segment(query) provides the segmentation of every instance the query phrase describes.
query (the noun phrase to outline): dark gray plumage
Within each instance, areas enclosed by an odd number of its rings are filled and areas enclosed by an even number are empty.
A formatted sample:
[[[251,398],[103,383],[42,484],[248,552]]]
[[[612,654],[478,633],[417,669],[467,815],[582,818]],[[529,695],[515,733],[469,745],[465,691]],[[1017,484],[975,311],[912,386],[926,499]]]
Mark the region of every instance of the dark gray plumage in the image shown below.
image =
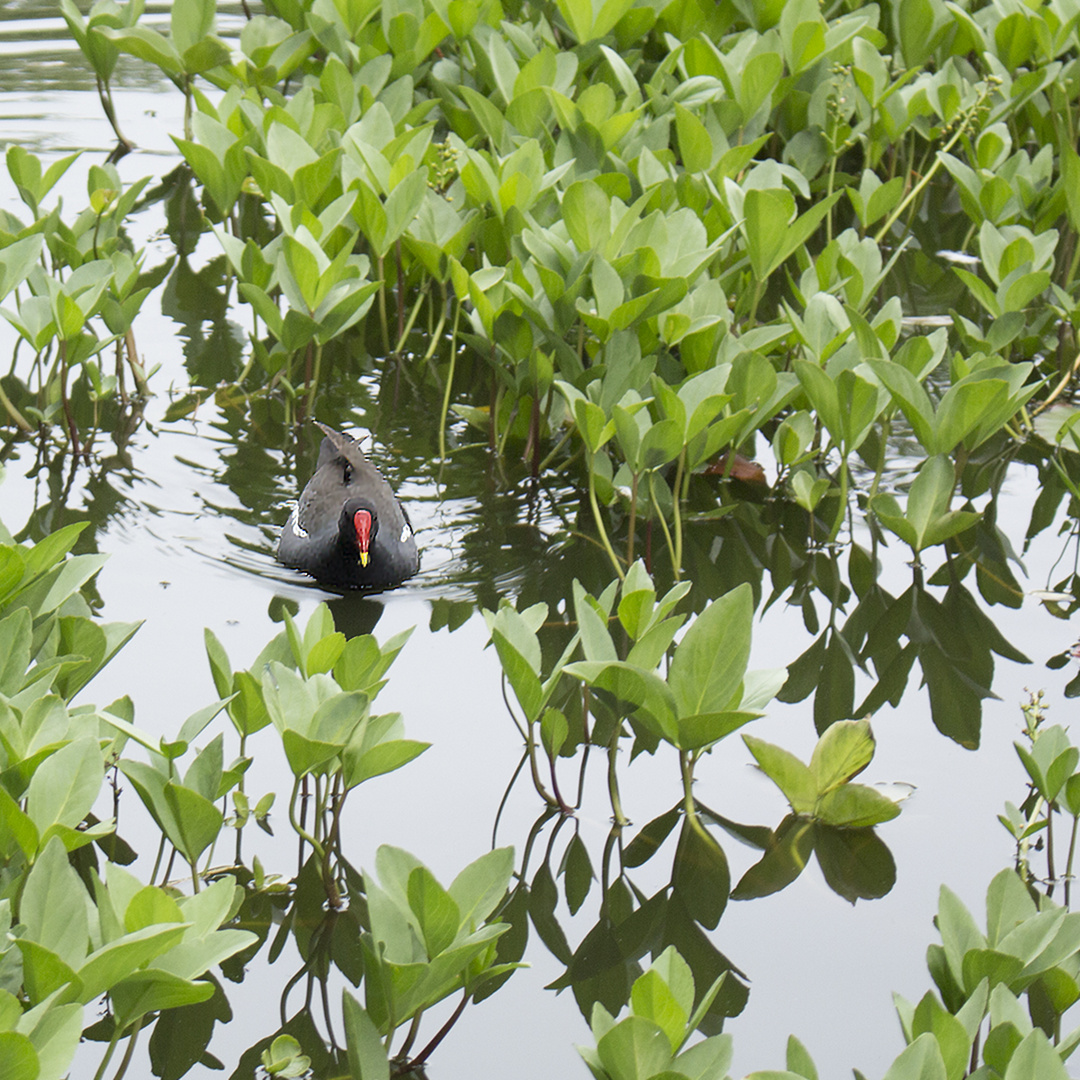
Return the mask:
[[[363,454],[356,440],[318,423],[325,436],[321,445],[316,470],[301,494],[299,502],[281,531],[276,558],[285,565],[308,573],[322,584],[343,588],[377,588],[395,585],[417,573],[419,557],[411,523],[389,484]],[[366,545],[366,566],[361,552]]]

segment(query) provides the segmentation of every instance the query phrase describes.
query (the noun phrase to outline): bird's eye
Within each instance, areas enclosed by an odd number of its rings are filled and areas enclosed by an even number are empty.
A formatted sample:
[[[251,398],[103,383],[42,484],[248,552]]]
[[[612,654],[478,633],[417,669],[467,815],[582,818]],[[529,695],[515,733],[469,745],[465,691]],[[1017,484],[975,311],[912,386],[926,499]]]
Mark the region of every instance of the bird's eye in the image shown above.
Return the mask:
[[[346,463],[343,470],[343,481],[345,485],[350,484],[352,479],[352,467]]]

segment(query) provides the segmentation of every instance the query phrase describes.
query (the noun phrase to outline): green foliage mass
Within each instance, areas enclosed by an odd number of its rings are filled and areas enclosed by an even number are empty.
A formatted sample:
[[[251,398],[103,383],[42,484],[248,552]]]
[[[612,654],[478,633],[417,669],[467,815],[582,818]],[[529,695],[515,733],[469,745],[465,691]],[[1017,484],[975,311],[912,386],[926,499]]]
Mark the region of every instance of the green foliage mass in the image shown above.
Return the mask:
[[[896,800],[854,780],[875,753],[866,713],[897,697],[918,658],[940,730],[975,747],[995,654],[1016,657],[960,581],[972,565],[985,598],[1012,602],[1008,541],[971,497],[996,487],[1021,450],[1058,477],[1040,516],[1080,492],[1073,410],[1052,410],[1077,370],[1080,162],[1076,146],[1080,14],[1072,6],[901,0],[874,5],[688,0],[271,0],[229,41],[217,33],[214,0],[176,0],[166,33],[144,25],[142,0],[97,0],[87,14],[62,0],[62,16],[96,74],[102,105],[126,152],[110,87],[121,53],[157,67],[185,97],[185,130],[172,134],[185,169],[159,188],[122,182],[113,162],[88,167],[86,208],[72,218],[45,205],[77,154],[48,164],[12,146],[5,167],[29,217],[0,212],[0,301],[32,360],[0,386],[5,423],[66,438],[75,461],[88,450],[104,410],[148,388],[133,336],[139,308],[171,266],[146,267],[123,225],[151,201],[187,198],[199,228],[176,239],[179,257],[212,230],[254,324],[243,369],[221,393],[241,408],[265,398],[289,421],[315,408],[330,347],[346,341],[407,364],[440,401],[439,457],[451,452],[450,412],[484,431],[497,455],[519,445],[534,474],[576,468],[615,581],[595,596],[575,581],[559,659],[543,658],[547,604],[487,612],[491,637],[520,712],[526,762],[547,814],[566,822],[577,804],[558,788],[560,760],[606,750],[614,836],[627,826],[615,758],[669,748],[679,761],[682,799],[603,861],[602,916],[575,951],[555,917],[560,875],[568,908],[579,911],[597,876],[576,834],[555,871],[499,848],[469,864],[447,887],[408,852],[381,847],[374,874],[351,867],[340,843],[341,806],[358,784],[404,766],[427,748],[371,707],[405,639],[344,638],[321,607],[302,631],[291,619],[248,670],[236,672],[213,634],[205,640],[218,700],[188,719],[174,740],[142,733],[125,698],[102,709],[72,701],[137,628],[94,621],[83,591],[101,557],[72,555],[79,527],[64,528],[31,547],[0,537],[0,1073],[31,1078],[67,1075],[91,1000],[107,993],[100,1077],[118,1045],[153,1024],[152,1060],[186,1008],[202,1040],[187,1065],[207,1060],[211,1028],[228,1011],[212,969],[235,972],[279,923],[272,959],[291,933],[310,981],[338,968],[366,997],[342,996],[346,1046],[328,1051],[318,1032],[296,1020],[259,1045],[268,1075],[339,1069],[370,1080],[421,1068],[447,1030],[415,1047],[423,1012],[452,994],[481,1001],[520,964],[530,926],[565,967],[596,1041],[581,1054],[597,1078],[725,1077],[732,1047],[720,1028],[747,997],[734,965],[707,941],[692,955],[676,947],[716,927],[728,900],[766,895],[792,883],[814,853],[829,885],[849,901],[888,893],[896,867],[874,828],[898,813]],[[1053,815],[1080,816],[1076,749],[1031,706],[1022,757],[1032,794],[1001,819],[1018,843],[1017,865],[990,883],[986,933],[946,888],[928,961],[938,993],[898,1007],[907,1044],[886,1079],[1059,1076],[1080,1035],[1062,1035],[1061,1017],[1080,996],[1080,919],[1054,901]],[[780,466],[771,496],[798,511],[816,548],[790,576],[836,577],[828,546],[860,514],[874,549],[851,548],[856,610],[841,627],[842,589],[832,588],[829,627],[785,673],[748,671],[755,589],[748,581],[681,615],[691,483],[710,470],[726,478],[759,440]],[[776,830],[733,821],[694,798],[694,769],[776,697],[800,702],[813,690],[819,741],[808,764],[751,734],[742,740],[791,809]],[[276,734],[293,777],[287,817],[301,844],[301,866],[288,882],[240,859],[241,830],[252,820],[269,831],[274,794],[248,797],[249,738]],[[110,769],[125,775],[162,837],[149,885],[122,868],[131,851],[94,809]],[[876,583],[876,549],[892,536],[912,549],[913,587],[893,598]],[[651,897],[629,879],[679,825],[669,882]],[[884,491],[888,439],[909,432],[920,452],[908,483]],[[716,827],[763,853],[734,888]],[[661,597],[641,548],[655,523],[673,583]],[[1050,863],[1044,889],[1031,870],[1029,839],[1045,829]],[[876,668],[876,687],[856,709],[851,659]],[[783,1076],[817,1077],[806,1049],[791,1041]],[[922,561],[944,551],[943,600],[927,591]],[[211,856],[228,829],[237,834],[236,865],[215,869]],[[227,763],[222,732],[194,745],[223,713],[240,748]],[[176,854],[190,871],[190,896],[169,875]],[[701,519],[738,508],[731,486]],[[459,375],[459,345],[486,385]],[[115,373],[99,358],[115,344]]]

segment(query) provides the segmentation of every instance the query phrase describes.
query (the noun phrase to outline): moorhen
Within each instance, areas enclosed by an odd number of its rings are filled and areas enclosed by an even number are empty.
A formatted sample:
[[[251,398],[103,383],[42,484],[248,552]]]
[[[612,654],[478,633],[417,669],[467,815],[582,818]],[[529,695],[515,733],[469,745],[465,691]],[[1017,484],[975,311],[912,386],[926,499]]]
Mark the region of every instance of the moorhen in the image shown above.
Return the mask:
[[[316,469],[281,532],[276,558],[286,566],[306,572],[322,584],[343,588],[377,588],[395,585],[417,573],[419,557],[411,523],[389,484],[361,451],[357,441],[318,422],[324,434]]]

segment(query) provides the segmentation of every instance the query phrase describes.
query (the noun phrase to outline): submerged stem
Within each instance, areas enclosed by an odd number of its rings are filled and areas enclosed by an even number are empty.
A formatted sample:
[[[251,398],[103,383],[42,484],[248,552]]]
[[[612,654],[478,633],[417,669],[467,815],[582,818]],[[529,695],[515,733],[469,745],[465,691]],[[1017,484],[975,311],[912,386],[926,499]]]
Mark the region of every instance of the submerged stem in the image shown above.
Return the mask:
[[[390,351],[389,331],[386,300],[386,286],[385,277],[384,258],[381,254],[377,259],[380,282],[379,289],[379,312],[382,335],[383,350],[385,355],[389,355]]]
[[[608,747],[608,781],[609,797],[612,809],[612,817],[615,824],[620,828],[626,827],[629,823],[629,819],[625,816],[621,803],[616,766],[618,745],[622,727],[621,722],[615,725],[611,741]]]
[[[446,424],[455,369],[456,359],[456,345],[459,322],[462,306],[459,298],[457,305],[451,335],[450,364],[444,391],[439,426],[439,444],[440,460],[445,461],[446,457]]]
[[[402,310],[399,322],[399,337],[394,352],[394,356],[399,356],[404,346],[405,340],[411,332],[419,312],[421,306],[427,294],[424,290],[421,290],[406,322],[402,321],[404,317]]]
[[[624,580],[625,575],[618,558],[612,546],[601,516],[595,491],[594,473],[590,463],[589,473],[588,490],[590,504],[602,543],[620,580]]]

